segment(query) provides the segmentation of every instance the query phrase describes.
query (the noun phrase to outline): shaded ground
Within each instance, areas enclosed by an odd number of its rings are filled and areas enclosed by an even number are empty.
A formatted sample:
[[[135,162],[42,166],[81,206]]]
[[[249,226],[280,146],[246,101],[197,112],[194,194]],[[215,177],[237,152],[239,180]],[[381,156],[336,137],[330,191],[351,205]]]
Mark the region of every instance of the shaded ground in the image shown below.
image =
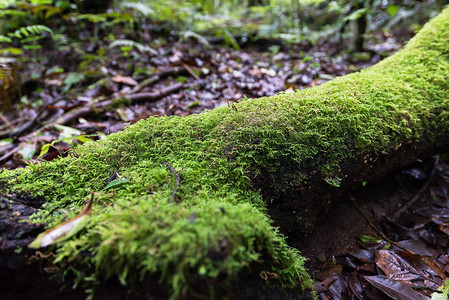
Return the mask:
[[[378,183],[372,184],[345,197],[328,213],[325,222],[315,228],[315,232],[304,241],[297,244],[309,260],[309,267],[316,281],[316,289],[321,299],[428,299],[448,279],[449,267],[448,227],[449,223],[449,166],[439,157],[410,167]]]

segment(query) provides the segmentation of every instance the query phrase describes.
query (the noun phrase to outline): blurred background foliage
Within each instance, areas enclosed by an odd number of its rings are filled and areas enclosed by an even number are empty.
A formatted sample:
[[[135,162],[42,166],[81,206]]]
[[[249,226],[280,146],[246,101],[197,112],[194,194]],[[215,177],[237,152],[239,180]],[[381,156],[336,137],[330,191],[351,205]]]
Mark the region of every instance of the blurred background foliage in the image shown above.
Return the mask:
[[[244,96],[255,97],[268,96],[282,90],[312,87],[338,76],[353,72],[373,64],[397,50],[430,18],[439,13],[449,0],[294,0],[178,0],[115,1],[97,0],[0,0],[0,163],[7,160],[18,149],[24,148],[23,161],[28,161],[39,152],[36,145],[62,139],[60,132],[50,138],[41,125],[48,124],[82,106],[95,122],[104,121],[107,125],[82,120],[84,124],[63,124],[77,126],[82,132],[115,132],[121,125],[152,115],[187,114],[213,108],[240,99]],[[159,91],[176,84],[183,84],[181,91],[173,94],[155,104],[147,103],[112,112],[100,111],[91,112],[89,105],[128,93],[137,93],[142,87],[149,91]],[[36,129],[40,139],[32,141],[31,134]],[[169,74],[162,80],[158,75]]]
[[[343,50],[350,40],[352,52],[363,52],[365,41],[379,32],[386,38],[396,31],[396,41],[407,40],[411,34],[401,34],[401,31],[412,32],[417,30],[431,17],[439,12],[449,0],[332,0],[199,0],[117,1],[95,0],[91,1],[75,0],[68,1],[58,0],[0,0],[0,92],[3,110],[8,110],[11,95],[21,96],[20,86],[17,82],[17,62],[23,65],[30,61],[36,64],[45,61],[57,66],[71,64],[71,69],[89,76],[85,72],[98,72],[113,51],[118,52],[129,61],[137,61],[142,58],[138,54],[165,55],[156,51],[162,44],[179,43],[191,40],[207,48],[214,44],[223,44],[238,50],[245,43],[269,39],[271,45],[279,45],[304,43],[311,46],[324,42],[338,43]],[[64,83],[67,90],[76,84],[72,80]],[[31,71],[31,79],[43,73]],[[45,72],[61,72],[52,69]],[[269,51],[277,51],[272,46]],[[63,54],[65,59],[58,59]]]
[[[367,26],[365,34],[381,30],[388,31],[398,27],[416,30],[428,19],[439,12],[448,1],[444,0],[419,1],[415,0],[336,0],[332,1],[320,0],[204,0],[112,1],[98,0],[90,1],[34,0],[30,1],[10,0],[0,0],[0,45],[11,44],[18,45],[33,44],[55,32],[53,39],[60,45],[66,43],[68,38],[77,36],[87,25],[95,28],[94,37],[98,37],[100,31],[108,31],[116,25],[120,24],[123,33],[133,32],[134,37],[141,38],[146,30],[157,30],[177,33],[180,38],[192,38],[206,44],[214,38],[238,48],[235,38],[245,39],[274,38],[293,43],[306,40],[313,44],[323,39],[340,39],[355,34],[351,28],[358,19],[366,18]],[[17,30],[30,25],[45,25],[53,31],[26,31],[25,35],[28,39],[13,42]],[[17,54],[21,52],[11,46],[7,53]]]

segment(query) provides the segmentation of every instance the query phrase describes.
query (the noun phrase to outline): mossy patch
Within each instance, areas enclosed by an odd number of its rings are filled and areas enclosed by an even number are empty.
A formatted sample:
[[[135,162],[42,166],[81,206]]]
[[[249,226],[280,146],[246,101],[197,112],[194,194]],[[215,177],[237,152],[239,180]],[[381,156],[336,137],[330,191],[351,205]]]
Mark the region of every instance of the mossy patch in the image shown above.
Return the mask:
[[[298,251],[288,246],[285,239],[271,223],[265,204],[274,199],[262,198],[256,179],[268,175],[272,194],[297,189],[306,183],[309,174],[313,172],[325,182],[345,182],[339,173],[342,162],[356,155],[389,153],[409,141],[433,144],[448,137],[449,82],[449,8],[428,24],[403,50],[369,69],[339,78],[313,89],[242,101],[231,108],[221,108],[188,117],[151,117],[101,141],[80,146],[69,157],[23,169],[0,173],[0,180],[8,183],[3,192],[25,192],[46,197],[47,201],[36,220],[52,226],[77,214],[92,190],[97,194],[90,223],[82,234],[57,246],[57,260],[62,269],[70,265],[79,271],[79,279],[96,282],[116,275],[122,284],[130,285],[157,274],[161,283],[169,287],[173,298],[195,292],[195,285],[205,282],[211,295],[215,287],[228,285],[253,268],[264,271],[260,280],[286,288],[310,288],[312,284]],[[111,189],[103,190],[114,171],[129,180]],[[171,197],[177,181],[174,175],[162,161],[169,164],[182,176],[175,202]],[[303,211],[296,211],[296,217],[302,218]]]

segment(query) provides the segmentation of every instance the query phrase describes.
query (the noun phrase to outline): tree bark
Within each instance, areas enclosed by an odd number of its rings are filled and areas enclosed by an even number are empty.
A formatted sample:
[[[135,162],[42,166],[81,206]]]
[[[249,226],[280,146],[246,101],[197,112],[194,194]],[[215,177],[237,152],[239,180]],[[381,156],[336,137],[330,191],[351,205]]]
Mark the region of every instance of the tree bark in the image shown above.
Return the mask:
[[[202,294],[210,297],[223,291],[230,291],[237,282],[248,278],[287,290],[292,288],[301,291],[313,285],[304,267],[304,260],[295,249],[288,246],[285,239],[272,224],[268,214],[285,233],[306,232],[321,218],[337,196],[368,181],[375,180],[447,144],[449,133],[448,119],[449,103],[449,9],[446,9],[395,55],[366,70],[336,79],[316,88],[262,98],[242,101],[233,106],[186,117],[149,118],[103,140],[78,147],[69,157],[15,171],[5,171],[0,174],[1,190],[4,195],[14,195],[7,204],[12,216],[17,215],[15,205],[19,205],[24,194],[44,199],[42,206],[37,206],[40,223],[55,225],[76,215],[93,191],[96,195],[90,223],[79,235],[42,250],[46,257],[57,257],[53,262],[65,275],[70,274],[85,284],[102,283],[113,277],[125,286],[157,281],[165,287],[172,299]],[[2,235],[1,250],[18,237],[27,245],[35,234],[33,224],[21,235]],[[120,174],[122,180],[111,186],[107,179],[114,173]],[[10,229],[18,224],[12,219],[8,219]]]

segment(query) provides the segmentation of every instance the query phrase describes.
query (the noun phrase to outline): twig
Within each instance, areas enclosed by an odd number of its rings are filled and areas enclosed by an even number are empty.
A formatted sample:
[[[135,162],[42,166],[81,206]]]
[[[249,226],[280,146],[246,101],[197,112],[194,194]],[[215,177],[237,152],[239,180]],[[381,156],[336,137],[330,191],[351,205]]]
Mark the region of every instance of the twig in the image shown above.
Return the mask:
[[[178,91],[183,87],[183,83],[177,83],[159,91],[151,92],[140,93],[123,96],[123,98],[128,99],[132,102],[153,101],[154,101],[158,100]]]
[[[84,107],[78,107],[69,111],[66,113],[58,117],[58,119],[53,123],[63,125],[69,124],[78,119],[79,118],[86,116],[91,113],[92,109],[89,105]]]
[[[188,65],[183,63],[184,64],[182,64],[186,71],[193,77],[197,80],[201,79],[200,78]]]
[[[19,143],[19,145],[15,147],[11,150],[2,156],[0,158],[0,163],[4,163],[7,160],[15,153],[20,149],[21,145]]]
[[[88,115],[93,112],[98,111],[107,110],[108,106],[112,105],[113,102],[118,100],[122,98],[130,101],[134,103],[146,101],[156,101],[161,99],[182,89],[184,85],[181,83],[177,83],[159,91],[142,93],[130,94],[96,103],[89,106],[76,108],[64,114],[58,118],[55,122],[56,124],[65,125],[70,123],[81,117]]]
[[[430,175],[425,183],[417,193],[409,202],[402,206],[395,212],[391,218],[392,222],[396,222],[403,213],[413,205],[428,188],[432,180],[435,173],[436,166],[439,160],[439,157],[437,157]]]
[[[176,83],[158,91],[123,95],[119,97],[91,104],[90,106],[78,107],[69,111],[58,117],[55,121],[51,121],[43,126],[41,126],[35,131],[40,131],[52,126],[55,124],[66,125],[71,123],[81,117],[83,117],[95,112],[106,110],[113,102],[124,98],[134,103],[146,101],[156,101],[180,90],[185,86],[181,83]],[[8,137],[19,138],[32,130],[35,126],[39,124],[39,119],[46,110],[47,105],[40,110],[35,118],[26,122],[20,127],[12,132],[8,131],[4,132],[0,132],[0,139]],[[164,71],[158,74],[153,77],[153,83],[165,77],[181,72],[185,72],[185,69],[181,67],[176,67]],[[48,105],[52,104],[58,101],[54,101]]]
[[[11,132],[4,132],[0,133],[0,139],[2,139],[6,137],[17,139],[21,137],[29,132],[33,130],[33,129],[36,125],[40,125],[41,119],[41,118],[46,117],[47,113],[48,115],[47,107],[59,101],[60,101],[60,99],[56,99],[50,103],[41,107],[34,118],[30,120],[27,121],[15,130]]]
[[[4,115],[0,113],[0,119],[11,129],[15,128],[14,127],[11,123]]]
[[[160,162],[161,164],[165,164],[174,175],[176,180],[175,186],[174,190],[172,194],[172,200],[175,201],[176,199],[176,194],[180,184],[181,178],[180,174],[176,172],[176,170],[167,162]],[[171,200],[170,203],[172,202]]]
[[[186,69],[182,67],[174,67],[172,68],[168,68],[144,80],[131,90],[129,94],[133,94],[138,92],[143,88],[147,86],[151,85],[169,76],[181,74],[186,72]]]
[[[412,254],[417,254],[399,245],[395,242],[386,236],[382,231],[378,229],[372,221],[366,217],[357,205],[356,200],[355,198],[348,194],[348,196],[352,201],[353,206],[362,217],[364,219],[365,219],[371,228],[377,232],[382,238],[398,248],[402,249],[402,250]]]

